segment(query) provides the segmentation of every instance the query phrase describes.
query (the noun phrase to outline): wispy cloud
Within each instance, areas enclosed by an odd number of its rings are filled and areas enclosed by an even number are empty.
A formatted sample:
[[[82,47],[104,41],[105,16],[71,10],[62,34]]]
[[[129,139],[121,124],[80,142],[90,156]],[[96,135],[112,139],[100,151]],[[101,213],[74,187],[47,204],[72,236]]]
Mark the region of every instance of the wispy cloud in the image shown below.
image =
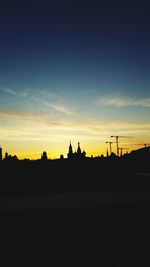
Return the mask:
[[[40,128],[42,129],[46,129],[49,131],[54,130],[58,131],[59,135],[64,134],[64,130],[66,137],[70,133],[75,133],[79,135],[83,134],[89,136],[98,137],[98,138],[102,135],[111,135],[114,133],[122,134],[131,133],[139,133],[150,132],[150,123],[139,123],[123,122],[119,120],[118,121],[98,120],[70,120],[62,120],[59,118],[49,117],[49,114],[45,114],[30,112],[6,112],[0,111],[0,116],[1,120],[0,122],[1,128],[9,130],[12,126],[13,127],[22,129],[30,127],[29,128],[32,133],[34,127],[34,129]]]
[[[150,98],[140,98],[142,99],[132,98],[117,97],[113,97],[105,96],[106,97],[102,97],[96,100],[96,104],[103,106],[107,106],[122,107],[134,106],[145,107],[150,107]]]
[[[46,101],[44,97],[43,99],[40,95],[40,97],[36,95],[37,96],[31,96],[31,99],[41,104],[42,104],[42,105],[54,110],[69,116],[71,115],[75,115],[75,112],[70,109],[64,105],[60,104],[62,103],[56,102],[52,102],[52,101],[47,99]]]
[[[19,97],[23,97],[24,98],[28,97],[29,93],[27,90],[23,90],[21,91],[15,90],[11,88],[2,88],[2,92],[3,91],[12,95]]]
[[[28,152],[37,153],[38,148],[40,151],[49,150],[50,155],[57,154],[57,158],[62,153],[67,153],[68,144],[71,139],[75,147],[79,140],[85,148],[86,152],[90,155],[94,153],[97,155],[101,152],[107,148],[105,143],[111,135],[129,135],[134,137],[134,139],[121,139],[122,145],[125,142],[131,143],[136,142],[137,138],[140,140],[150,140],[150,123],[131,123],[119,121],[110,121],[112,122],[96,120],[98,121],[89,120],[85,121],[81,120],[62,120],[58,118],[55,121],[54,118],[49,119],[48,115],[44,114],[30,113],[19,113],[11,112],[5,113],[0,112],[0,128],[1,144],[5,149],[7,151],[14,154],[14,153],[21,157],[25,157],[26,154],[30,154],[30,158],[37,157],[32,155]],[[40,152],[38,156],[40,158]]]
[[[12,89],[13,88],[2,88],[2,89],[4,92],[14,96],[22,98],[26,98],[39,103],[39,104],[51,109],[57,112],[62,113],[65,115],[72,116],[70,115],[75,115],[75,113],[72,109],[72,108],[67,107],[67,105],[62,103],[64,102],[62,98],[54,93],[46,90],[32,89],[25,89],[21,91]]]
[[[15,125],[16,129],[18,127],[23,127],[23,128],[27,126],[38,127],[46,127],[44,126],[51,128],[63,128],[64,126],[66,127],[71,124],[65,120],[61,121],[58,117],[56,120],[53,116],[53,118],[50,118],[49,114],[43,114],[35,112],[19,112],[7,111],[9,112],[4,111],[0,111],[0,125],[2,125],[4,129],[7,125],[8,128],[10,125]]]
[[[30,98],[35,101],[41,104],[42,105],[54,110],[55,111],[60,113],[64,113],[62,114],[70,116],[72,115],[75,115],[75,111],[71,108],[67,106],[67,105],[63,103],[65,101],[58,96],[53,93],[49,92],[46,92],[44,89],[43,91],[35,92]]]

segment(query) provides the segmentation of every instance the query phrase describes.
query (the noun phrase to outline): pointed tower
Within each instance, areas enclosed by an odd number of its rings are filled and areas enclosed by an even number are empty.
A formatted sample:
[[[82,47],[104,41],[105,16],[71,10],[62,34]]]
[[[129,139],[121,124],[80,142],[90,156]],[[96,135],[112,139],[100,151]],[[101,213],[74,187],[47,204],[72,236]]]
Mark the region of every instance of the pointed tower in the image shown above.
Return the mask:
[[[68,156],[68,158],[73,158],[73,151],[71,141],[70,142]]]
[[[71,141],[70,142],[69,149],[69,153],[73,154],[73,151]]]
[[[78,142],[77,154],[80,155],[81,153],[80,143]]]

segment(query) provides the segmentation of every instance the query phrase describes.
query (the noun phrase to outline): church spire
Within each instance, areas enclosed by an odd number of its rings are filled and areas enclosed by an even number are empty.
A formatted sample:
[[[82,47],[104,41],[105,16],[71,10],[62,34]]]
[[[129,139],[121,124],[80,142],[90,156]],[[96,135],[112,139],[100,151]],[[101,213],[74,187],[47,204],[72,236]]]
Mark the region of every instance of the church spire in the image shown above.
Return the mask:
[[[73,156],[73,151],[71,141],[70,142],[68,156],[68,158],[72,158]]]
[[[71,141],[70,142],[69,149],[69,153],[73,153]]]
[[[80,143],[78,142],[77,154],[80,155],[81,153]]]

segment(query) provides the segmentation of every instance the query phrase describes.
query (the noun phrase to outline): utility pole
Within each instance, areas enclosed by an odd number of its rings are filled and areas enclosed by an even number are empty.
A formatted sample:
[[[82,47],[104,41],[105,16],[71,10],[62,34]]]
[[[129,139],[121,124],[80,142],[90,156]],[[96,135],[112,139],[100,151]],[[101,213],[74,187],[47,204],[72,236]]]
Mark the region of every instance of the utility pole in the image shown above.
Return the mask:
[[[119,149],[118,142],[119,144],[118,139],[121,138],[134,138],[130,136],[111,136],[112,139],[113,137],[116,138],[116,144],[117,152],[117,156],[119,156]]]
[[[119,148],[120,152],[120,157],[122,157],[122,151],[125,149],[129,149],[127,148],[121,148],[123,147]]]
[[[112,152],[112,145],[111,147],[112,143],[116,143],[115,142],[107,141],[105,142],[108,143],[110,147],[110,156]]]

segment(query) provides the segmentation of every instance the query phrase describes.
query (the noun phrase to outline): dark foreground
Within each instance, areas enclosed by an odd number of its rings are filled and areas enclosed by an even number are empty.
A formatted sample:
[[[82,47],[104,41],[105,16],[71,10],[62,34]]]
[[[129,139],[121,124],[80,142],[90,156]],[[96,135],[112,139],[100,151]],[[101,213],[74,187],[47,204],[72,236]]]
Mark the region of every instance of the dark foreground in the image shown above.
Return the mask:
[[[144,165],[129,161],[128,164],[117,159],[110,164],[106,161],[89,161],[73,163],[71,165],[66,161],[39,163],[23,163],[18,162],[10,164],[6,162],[2,163],[0,168],[3,175],[0,181],[0,266],[42,266],[67,266],[71,267],[78,266],[127,267],[132,266],[150,266],[150,173],[148,161],[144,161]]]
[[[65,208],[60,208],[10,211],[1,210],[0,225],[0,262],[1,266],[70,266],[116,266],[133,266],[150,266],[150,259],[149,255],[150,243],[150,203],[126,203],[117,205],[108,205],[99,207]]]

